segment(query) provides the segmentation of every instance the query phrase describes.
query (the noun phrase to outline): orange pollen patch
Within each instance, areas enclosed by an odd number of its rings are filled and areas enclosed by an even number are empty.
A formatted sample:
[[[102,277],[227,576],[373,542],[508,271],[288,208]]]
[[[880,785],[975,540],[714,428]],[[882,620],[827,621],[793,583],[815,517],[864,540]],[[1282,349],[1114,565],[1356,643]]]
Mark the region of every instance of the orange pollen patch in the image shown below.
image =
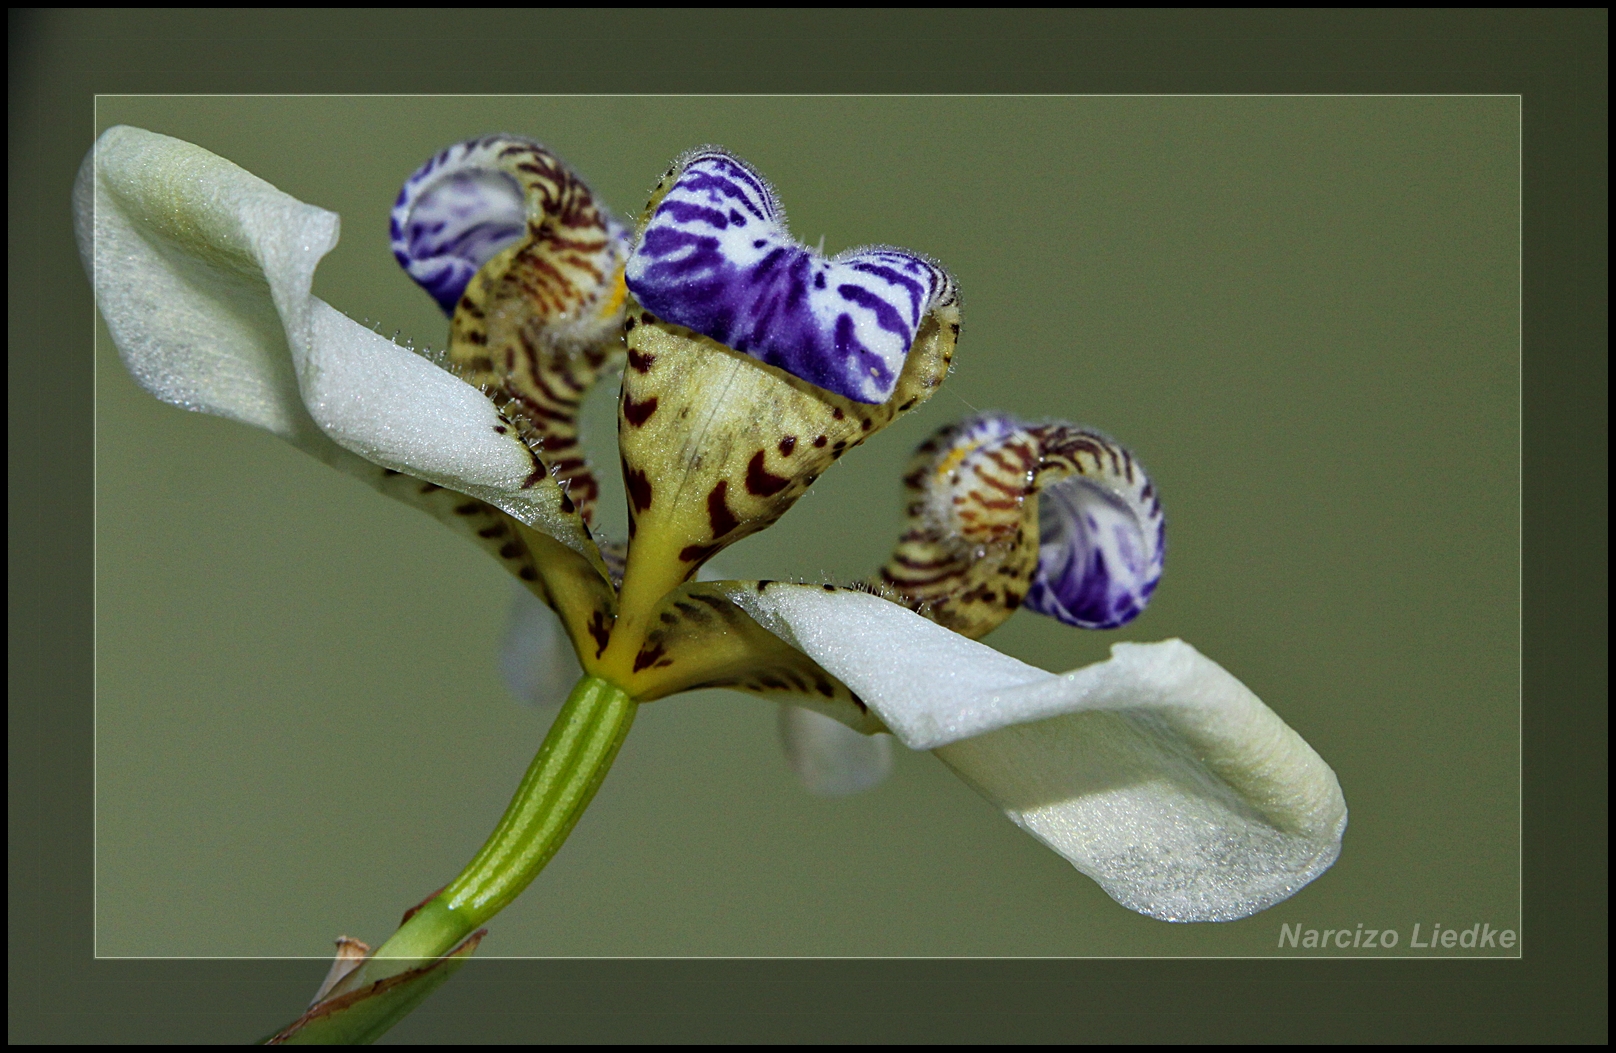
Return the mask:
[[[946,479],[969,455],[977,450],[980,444],[972,444],[957,447],[949,451],[939,462],[934,471],[936,479],[940,482]]]
[[[597,316],[603,318],[609,317],[622,307],[626,297],[626,285],[624,268],[619,267],[616,273],[611,292],[605,299]]]

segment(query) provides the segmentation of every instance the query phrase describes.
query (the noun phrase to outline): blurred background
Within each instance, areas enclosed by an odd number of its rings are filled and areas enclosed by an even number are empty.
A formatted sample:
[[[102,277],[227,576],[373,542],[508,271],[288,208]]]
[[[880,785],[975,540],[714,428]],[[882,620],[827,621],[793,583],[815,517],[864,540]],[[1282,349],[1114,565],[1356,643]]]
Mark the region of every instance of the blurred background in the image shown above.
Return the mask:
[[[636,212],[672,157],[711,142],[745,156],[776,184],[796,235],[831,252],[878,241],[929,252],[960,279],[965,320],[954,373],[938,396],[829,471],[783,521],[719,558],[730,576],[849,581],[874,571],[898,534],[901,465],[934,429],[981,408],[1071,420],[1112,433],[1149,467],[1168,511],[1168,571],[1146,615],[1118,632],[1086,633],[1022,612],[986,641],[1057,672],[1103,658],[1112,642],[1183,637],[1245,681],[1336,768],[1352,814],[1340,862],[1288,902],[1235,924],[1174,926],[1134,915],[1006,820],[928,754],[899,753],[892,779],[860,797],[826,801],[802,793],[778,751],[773,704],[725,691],[680,696],[645,707],[598,799],[547,871],[492,924],[481,955],[1243,955],[1275,953],[1279,927],[1519,927],[1518,99],[1503,97],[658,98],[101,97],[97,129],[127,123],[190,140],[344,219],[343,239],[316,273],[315,293],[386,334],[441,348],[448,323],[390,258],[386,214],[403,179],[441,146],[491,130],[544,140],[625,216]],[[102,955],[326,955],[339,932],[379,942],[405,909],[453,877],[493,827],[551,716],[512,701],[496,670],[512,586],[496,564],[437,525],[257,431],[157,403],[128,379],[102,326],[97,343],[97,952]],[[608,534],[624,531],[608,390],[586,412]]]

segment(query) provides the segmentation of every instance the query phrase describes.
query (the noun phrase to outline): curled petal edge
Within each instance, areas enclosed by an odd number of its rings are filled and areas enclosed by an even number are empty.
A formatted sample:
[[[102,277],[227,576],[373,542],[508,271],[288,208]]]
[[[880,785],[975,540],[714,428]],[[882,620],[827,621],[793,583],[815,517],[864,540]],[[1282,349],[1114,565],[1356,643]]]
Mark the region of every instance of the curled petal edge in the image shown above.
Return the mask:
[[[305,204],[223,158],[184,141],[125,125],[105,131],[82,163],[74,188],[75,226],[80,252],[114,342],[136,383],[163,401],[263,428],[324,461],[377,486],[377,465],[486,501],[587,556],[594,549],[581,522],[565,509],[565,496],[487,398],[470,385],[346,317],[310,292],[316,265],[338,243],[339,219],[331,212]]]
[[[454,144],[440,151],[411,174],[402,187],[390,216],[390,242],[397,263],[452,317],[463,292],[479,269],[498,253],[523,237],[527,227],[527,205],[517,180],[488,163],[486,146],[511,137],[492,136]]]
[[[1292,895],[1328,868],[1338,856],[1348,812],[1335,774],[1310,746],[1237,679],[1183,641],[1114,645],[1111,659],[1059,676],[1027,665],[872,595],[777,583],[762,592],[736,588],[730,598],[763,625],[844,681],[910,748],[930,749],[1013,820],[1096,882],[1118,903],[1147,915],[1169,921],[1219,921],[1248,916]]]

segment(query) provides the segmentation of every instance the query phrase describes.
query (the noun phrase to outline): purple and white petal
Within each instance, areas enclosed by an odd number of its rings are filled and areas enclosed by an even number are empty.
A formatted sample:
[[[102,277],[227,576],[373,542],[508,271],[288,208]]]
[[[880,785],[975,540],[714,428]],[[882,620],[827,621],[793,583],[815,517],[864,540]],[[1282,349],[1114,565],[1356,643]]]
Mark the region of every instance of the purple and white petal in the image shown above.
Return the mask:
[[[451,317],[472,276],[489,260],[525,236],[529,221],[529,206],[519,179],[501,167],[513,145],[543,150],[542,146],[520,136],[494,135],[452,145],[431,158],[406,180],[391,212],[390,237],[394,256],[405,270]],[[608,214],[605,218],[609,239],[621,249],[628,239],[626,229]]]
[[[1131,453],[1097,432],[1063,423],[1028,424],[1004,413],[988,412],[939,430],[917,449],[903,477],[908,523],[878,581],[882,594],[973,640],[991,631],[1022,606],[1075,626],[1110,629],[1126,623],[1143,611],[1161,577],[1164,542],[1162,510],[1152,485]]]
[[[422,165],[405,182],[391,212],[390,236],[393,253],[402,267],[450,316],[468,283],[485,262],[522,237],[526,228],[526,205],[521,187],[515,178],[490,166],[493,139],[487,137],[449,146]]]
[[[1064,461],[1073,465],[1073,473],[1057,480],[1047,476],[1040,490],[1038,567],[1022,606],[1082,628],[1107,629],[1124,625],[1143,612],[1162,576],[1165,547],[1165,523],[1160,501],[1141,465],[1124,449],[1099,434],[1061,426],[1040,428],[1045,466],[1053,466]]]
[[[773,189],[751,166],[722,150],[703,149],[686,156],[641,234],[626,269],[627,285],[640,304],[659,318],[690,329],[845,398],[874,405],[887,401],[926,315],[957,300],[953,279],[938,264],[917,253],[890,247],[861,247],[828,259],[792,239]]]

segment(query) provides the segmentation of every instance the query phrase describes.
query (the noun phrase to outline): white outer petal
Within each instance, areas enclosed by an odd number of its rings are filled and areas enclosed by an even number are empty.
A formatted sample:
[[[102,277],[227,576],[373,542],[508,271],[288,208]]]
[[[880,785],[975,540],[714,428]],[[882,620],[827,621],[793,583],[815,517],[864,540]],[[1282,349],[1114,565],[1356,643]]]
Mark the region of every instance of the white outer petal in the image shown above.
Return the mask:
[[[1233,676],[1182,641],[1114,645],[1112,659],[1063,675],[1049,674],[942,628],[894,604],[863,593],[776,584],[764,591],[736,588],[731,597],[762,624],[805,652],[854,690],[907,746],[931,749],[1024,828],[1094,879],[1120,904],[1164,920],[1227,920],[1248,915],[1286,898],[1328,868],[1338,855],[1347,812],[1334,772],[1299,736]]]
[[[288,343],[306,344],[308,292],[317,261],[337,243],[339,220],[335,214],[301,203],[229,162],[191,144],[120,125],[105,131],[83,162],[73,190],[78,244],[107,324],[129,371],[143,388],[165,401],[265,428],[298,445],[318,450],[324,441],[303,409]]]
[[[561,492],[553,485],[528,486],[536,461],[477,389],[349,319],[310,293],[315,266],[338,241],[338,216],[288,196],[256,176],[191,143],[121,125],[103,133],[80,169],[74,192],[75,227],[103,315],[129,371],[144,388],[165,401],[262,427],[337,467],[352,466],[346,453],[490,502],[582,552],[589,547],[574,518],[560,512]]]
[[[1053,675],[946,629],[881,598],[863,592],[773,583],[760,596],[755,588],[737,587],[730,597],[767,629],[813,658],[871,705],[897,738],[912,749],[929,749],[1001,727],[1065,711],[1058,700],[1051,700],[1042,712],[1016,703],[1011,694],[1017,688],[1051,679]]]

